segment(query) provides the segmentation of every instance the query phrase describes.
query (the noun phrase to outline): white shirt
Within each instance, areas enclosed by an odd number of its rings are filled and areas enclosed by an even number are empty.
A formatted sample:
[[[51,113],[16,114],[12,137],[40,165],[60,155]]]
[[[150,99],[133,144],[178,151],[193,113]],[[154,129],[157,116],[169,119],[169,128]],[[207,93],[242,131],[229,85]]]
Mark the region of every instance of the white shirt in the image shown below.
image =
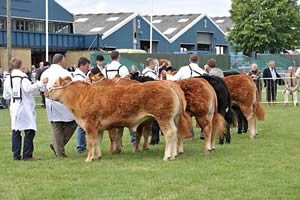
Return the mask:
[[[78,68],[76,68],[75,72],[73,74],[73,80],[76,81],[81,80],[79,81],[86,80],[86,76],[87,77],[84,73],[85,72],[83,72]]]
[[[105,77],[109,79],[113,79],[116,75],[120,75],[123,78],[128,75],[129,75],[129,71],[128,71],[127,67],[121,64],[117,61],[112,61],[110,64],[106,65],[106,66],[103,70],[103,74]]]
[[[300,67],[299,67],[296,72],[295,74],[296,76],[300,76]]]
[[[207,73],[201,68],[200,68],[198,64],[194,63],[190,63],[189,65],[181,67],[177,73],[174,76],[167,74],[167,80],[178,80],[187,79],[192,77],[196,77]]]
[[[152,69],[148,67],[146,67],[142,72],[142,76],[144,76],[152,78],[155,80],[159,79],[158,78],[158,77],[155,70]]]
[[[69,122],[74,120],[73,116],[65,106],[59,102],[46,98],[46,107],[48,118],[49,121],[58,122]],[[61,66],[56,64],[53,64],[42,74],[41,79],[48,78],[47,89],[51,88],[54,84],[59,78],[59,77],[63,78],[68,76],[72,78],[72,76],[70,72],[65,69]]]
[[[30,130],[28,129],[36,130],[36,117],[35,108],[34,91],[38,90],[39,88],[43,87],[42,81],[38,81],[32,85],[30,80],[28,79],[27,75],[20,70],[14,69],[11,73],[11,77],[9,76],[5,79],[4,84],[3,98],[9,100],[7,99],[11,99],[10,107],[11,125],[12,130]],[[18,97],[20,98],[13,98]]]
[[[271,70],[272,79],[275,81],[277,78],[276,74],[275,69],[274,69],[270,67],[269,68],[270,72]]]

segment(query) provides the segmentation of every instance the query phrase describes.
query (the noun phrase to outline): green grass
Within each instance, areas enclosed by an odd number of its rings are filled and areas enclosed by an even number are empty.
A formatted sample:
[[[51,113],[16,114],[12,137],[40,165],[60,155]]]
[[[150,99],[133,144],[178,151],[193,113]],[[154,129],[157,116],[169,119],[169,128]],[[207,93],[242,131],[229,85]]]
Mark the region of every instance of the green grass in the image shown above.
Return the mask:
[[[56,160],[48,147],[51,137],[51,129],[47,121],[45,111],[37,108],[38,120],[38,130],[35,140],[35,156],[43,159],[39,161],[27,162],[12,160],[10,133],[10,122],[8,110],[0,110],[0,200],[15,199],[49,199],[53,200],[68,199],[178,199],[213,199],[228,199],[232,200],[257,199],[272,200],[270,199],[295,200],[300,199],[300,130],[299,120],[300,108],[284,107],[279,105],[271,109],[267,109],[267,120],[258,124],[259,135],[255,141],[248,140],[248,135],[237,135],[234,129],[232,144],[223,146],[217,145],[217,151],[208,156],[204,156],[202,152],[203,143],[199,139],[185,142],[185,154],[174,161],[166,162],[162,161],[164,148],[163,142],[147,151],[132,153],[132,147],[129,143],[129,133],[124,134],[124,152],[120,155],[113,156],[108,153],[109,141],[106,133],[102,148],[103,154],[102,160],[89,163],[84,163],[85,155],[78,155],[75,150],[75,134],[66,148],[69,158],[64,160]],[[197,139],[199,134],[197,129]]]

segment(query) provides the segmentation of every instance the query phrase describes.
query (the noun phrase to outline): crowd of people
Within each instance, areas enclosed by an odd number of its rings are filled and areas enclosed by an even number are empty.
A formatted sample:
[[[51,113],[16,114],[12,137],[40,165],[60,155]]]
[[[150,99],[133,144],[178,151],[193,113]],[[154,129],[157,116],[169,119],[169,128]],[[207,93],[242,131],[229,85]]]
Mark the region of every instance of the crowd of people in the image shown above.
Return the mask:
[[[78,80],[83,81],[87,80],[88,73],[97,73],[101,72],[106,79],[112,79],[117,75],[123,78],[135,79],[140,76],[148,77],[154,80],[180,80],[205,75],[212,75],[224,78],[224,73],[218,66],[215,59],[209,59],[206,65],[202,68],[198,65],[199,61],[197,55],[191,55],[189,59],[189,64],[181,67],[177,71],[168,60],[159,60],[155,58],[148,58],[145,62],[145,68],[140,72],[135,65],[129,69],[120,62],[120,53],[117,51],[111,51],[111,62],[106,64],[103,56],[99,54],[96,58],[96,66],[92,67],[90,60],[84,57],[80,58],[75,69],[71,69],[67,67],[65,57],[61,54],[54,55],[51,66],[49,62],[41,62],[32,72],[28,72],[22,65],[21,59],[13,58],[10,62],[9,73],[4,77],[3,98],[10,101],[10,110],[12,134],[12,147],[14,160],[34,160],[33,153],[34,149],[33,142],[35,136],[36,126],[36,121],[34,92],[39,91],[42,97],[43,106],[46,108],[48,120],[52,128],[52,140],[49,146],[56,157],[61,158],[67,157],[65,148],[76,129],[77,137],[77,149],[78,153],[83,153],[87,151],[86,146],[86,138],[85,130],[78,126],[71,112],[62,104],[45,97],[45,92],[53,87],[55,81],[62,77],[70,76],[74,82]],[[261,74],[256,64],[252,64],[249,75],[256,84],[258,93],[258,98],[261,99],[261,93],[263,85],[267,88],[267,99],[271,106],[276,99],[277,91],[277,84],[281,85],[285,84],[285,102],[287,103],[289,95],[292,95],[295,107],[298,103],[298,93],[300,73],[300,69],[295,72],[294,68],[290,67],[284,81],[276,71],[276,67],[275,62],[270,61],[266,69]],[[150,144],[159,144],[159,126],[155,122],[152,127],[152,135]],[[25,131],[23,153],[21,157],[21,131]],[[130,130],[131,139],[131,143],[135,144],[135,133]]]

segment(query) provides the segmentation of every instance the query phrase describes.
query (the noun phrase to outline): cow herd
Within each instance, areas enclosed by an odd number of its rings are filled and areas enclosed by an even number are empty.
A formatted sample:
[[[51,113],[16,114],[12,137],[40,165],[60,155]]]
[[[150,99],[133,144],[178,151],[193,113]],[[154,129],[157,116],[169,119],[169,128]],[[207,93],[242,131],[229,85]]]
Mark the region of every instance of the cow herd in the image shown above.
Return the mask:
[[[110,153],[121,153],[123,128],[127,127],[133,130],[136,134],[137,141],[134,149],[138,152],[142,135],[144,139],[143,149],[148,149],[148,136],[150,135],[151,125],[156,119],[165,138],[165,145],[164,160],[173,160],[180,154],[184,152],[183,142],[185,138],[191,138],[192,122],[191,117],[194,117],[197,123],[203,131],[205,139],[204,146],[204,152],[208,153],[216,148],[215,141],[218,136],[220,144],[231,142],[230,129],[235,123],[235,118],[246,120],[249,127],[250,138],[254,139],[256,135],[256,120],[264,120],[264,110],[258,100],[256,87],[251,78],[243,74],[235,74],[227,76],[223,79],[212,76],[204,76],[177,81],[156,81],[134,80],[124,79],[119,77],[109,80],[104,78],[103,74],[100,73],[96,74],[90,74],[87,81],[73,81],[68,77],[57,80],[52,88],[47,92],[48,98],[61,102],[72,112],[79,126],[86,130],[88,145],[88,154],[86,160],[88,162],[102,157],[101,146],[104,130],[108,130],[111,143]]]

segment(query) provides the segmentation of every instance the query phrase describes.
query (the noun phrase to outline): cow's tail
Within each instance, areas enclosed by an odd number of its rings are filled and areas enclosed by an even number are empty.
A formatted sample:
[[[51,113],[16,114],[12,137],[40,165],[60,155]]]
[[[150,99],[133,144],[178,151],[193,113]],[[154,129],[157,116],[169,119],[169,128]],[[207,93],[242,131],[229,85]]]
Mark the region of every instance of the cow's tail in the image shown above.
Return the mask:
[[[259,101],[257,101],[254,105],[254,111],[255,115],[258,120],[264,120],[265,118],[265,111],[263,107]]]
[[[192,127],[192,120],[190,116],[191,115],[189,115],[184,111],[180,114],[178,124],[178,130],[179,134],[181,134],[185,139],[193,137],[192,136],[192,131],[191,133]]]
[[[224,137],[224,133],[226,124],[224,117],[220,114],[216,112],[214,115],[213,122],[213,130],[214,134],[218,135],[223,138]]]

